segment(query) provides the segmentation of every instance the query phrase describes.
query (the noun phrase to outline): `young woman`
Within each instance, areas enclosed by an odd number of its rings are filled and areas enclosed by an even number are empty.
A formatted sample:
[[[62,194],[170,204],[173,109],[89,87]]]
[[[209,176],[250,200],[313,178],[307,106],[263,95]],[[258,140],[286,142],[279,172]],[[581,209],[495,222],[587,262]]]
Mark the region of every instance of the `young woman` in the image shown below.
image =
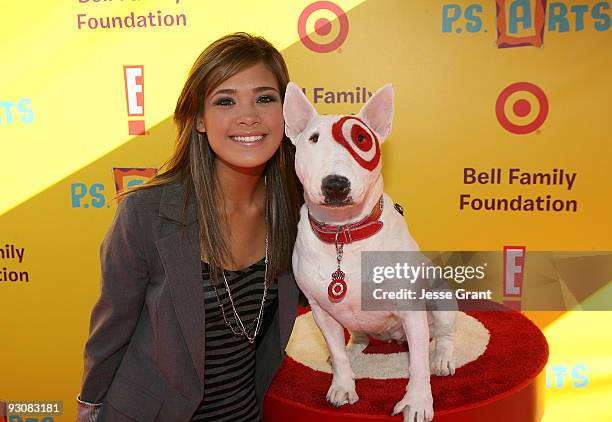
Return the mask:
[[[174,155],[163,165],[168,169],[134,190],[121,194],[116,215],[101,245],[102,288],[99,298],[92,311],[89,336],[84,350],[84,373],[78,401],[78,421],[259,421],[263,397],[282,360],[295,317],[298,293],[291,271],[291,257],[302,198],[301,189],[294,172],[293,148],[284,134],[282,103],[289,78],[285,63],[277,50],[265,39],[238,32],[219,39],[202,52],[191,69],[175,109],[174,120],[179,129]]]

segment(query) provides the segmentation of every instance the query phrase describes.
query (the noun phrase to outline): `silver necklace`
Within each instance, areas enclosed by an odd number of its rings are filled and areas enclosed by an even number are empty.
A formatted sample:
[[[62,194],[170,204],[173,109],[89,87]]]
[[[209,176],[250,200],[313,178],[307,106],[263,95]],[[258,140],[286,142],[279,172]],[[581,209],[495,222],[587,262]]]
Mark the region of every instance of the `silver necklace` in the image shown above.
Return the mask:
[[[236,336],[244,336],[250,344],[253,344],[256,336],[260,330],[262,317],[267,291],[268,250],[268,238],[266,233],[265,244],[265,269],[263,285],[264,285],[264,290],[258,316],[253,321],[247,330],[244,325],[236,310],[227,280],[223,269],[221,269],[225,286],[238,327],[236,330],[227,319],[225,313],[223,305],[220,300],[215,283],[212,283],[216,294],[217,301],[220,307],[225,324]],[[256,323],[255,330],[252,336],[248,334]]]

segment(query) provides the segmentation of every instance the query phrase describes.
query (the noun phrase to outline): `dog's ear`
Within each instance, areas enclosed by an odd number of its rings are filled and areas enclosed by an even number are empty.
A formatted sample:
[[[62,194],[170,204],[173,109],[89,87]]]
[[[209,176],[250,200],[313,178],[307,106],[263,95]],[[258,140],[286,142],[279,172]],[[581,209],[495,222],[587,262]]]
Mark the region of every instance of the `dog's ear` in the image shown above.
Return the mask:
[[[295,145],[300,134],[305,130],[312,118],[317,117],[317,112],[301,89],[294,82],[289,82],[286,89],[283,108],[283,112],[285,123],[285,132],[294,145]]]
[[[391,83],[390,83],[377,90],[362,108],[359,113],[359,115],[376,133],[379,137],[381,142],[388,136],[391,131],[393,113],[394,109],[393,102],[393,89]]]

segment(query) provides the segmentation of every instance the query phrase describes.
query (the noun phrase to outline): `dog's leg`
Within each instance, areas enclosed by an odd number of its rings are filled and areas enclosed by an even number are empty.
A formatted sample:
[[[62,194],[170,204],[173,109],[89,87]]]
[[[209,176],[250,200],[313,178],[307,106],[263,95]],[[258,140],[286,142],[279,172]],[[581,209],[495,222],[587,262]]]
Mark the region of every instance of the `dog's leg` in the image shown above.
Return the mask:
[[[348,403],[352,404],[358,401],[359,398],[356,392],[355,387],[354,374],[351,368],[349,358],[344,341],[344,330],[342,326],[324,310],[313,301],[310,302],[313,317],[316,323],[323,335],[331,355],[333,376],[332,383],[327,393],[326,397],[328,401],[335,406],[340,406]]]
[[[429,363],[429,333],[426,310],[420,311],[410,311],[402,312],[401,319],[406,335],[410,352],[409,373],[409,380],[404,397],[394,407],[392,415],[403,412],[405,422],[430,422],[433,418],[433,401],[430,384]]]
[[[353,362],[362,352],[369,344],[369,339],[368,335],[362,332],[349,330],[350,334],[350,338],[346,348],[349,358],[350,362]],[[331,353],[328,357],[327,362],[331,364]]]
[[[359,356],[368,345],[369,343],[369,338],[367,334],[362,332],[356,331],[350,331],[350,339],[348,344],[346,348],[350,359],[352,361]]]
[[[431,370],[433,374],[440,376],[454,375],[455,371],[455,364],[453,356],[454,346],[454,332],[456,316],[456,311],[432,311],[431,314],[432,319],[433,335],[435,343],[434,355],[431,364]]]

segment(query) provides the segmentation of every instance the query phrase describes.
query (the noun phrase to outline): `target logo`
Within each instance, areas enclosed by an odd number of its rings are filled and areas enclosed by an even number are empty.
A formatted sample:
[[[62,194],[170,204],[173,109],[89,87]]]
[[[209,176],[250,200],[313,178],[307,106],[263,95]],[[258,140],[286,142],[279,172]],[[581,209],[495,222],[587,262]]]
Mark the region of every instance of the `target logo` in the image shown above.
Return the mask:
[[[370,338],[368,346],[364,349],[349,349],[351,364],[356,379],[362,379],[362,387],[373,380],[409,378],[409,352],[405,340],[393,341],[389,333],[382,333],[377,336],[381,339]],[[299,363],[305,367],[308,375],[314,376],[319,372],[331,374],[332,370],[331,364],[328,360],[329,354],[324,337],[315,322],[312,312],[308,309],[300,308],[298,313],[292,333],[286,349],[287,354],[291,360]],[[454,360],[457,369],[469,363],[474,362],[486,351],[489,343],[490,333],[480,320],[463,312],[457,312],[456,329],[455,346]],[[430,354],[430,361],[434,359],[435,342],[431,341],[429,346]],[[345,340],[349,339],[349,333],[345,329]]]
[[[540,128],[548,116],[549,106],[547,97],[541,88],[529,82],[517,82],[506,87],[499,95],[496,104],[496,115],[497,119],[503,128],[514,134],[528,134],[533,132]]]
[[[339,48],[347,38],[349,27],[349,23],[348,18],[344,11],[335,3],[328,1],[317,1],[307,6],[301,13],[298,19],[298,33],[301,41],[307,48],[315,52],[321,53],[325,53],[333,51]]]
[[[370,171],[374,170],[378,164],[380,159],[380,146],[376,135],[362,120],[357,117],[351,116],[344,116],[332,125],[332,137],[340,144],[347,149],[353,158],[364,168]]]

